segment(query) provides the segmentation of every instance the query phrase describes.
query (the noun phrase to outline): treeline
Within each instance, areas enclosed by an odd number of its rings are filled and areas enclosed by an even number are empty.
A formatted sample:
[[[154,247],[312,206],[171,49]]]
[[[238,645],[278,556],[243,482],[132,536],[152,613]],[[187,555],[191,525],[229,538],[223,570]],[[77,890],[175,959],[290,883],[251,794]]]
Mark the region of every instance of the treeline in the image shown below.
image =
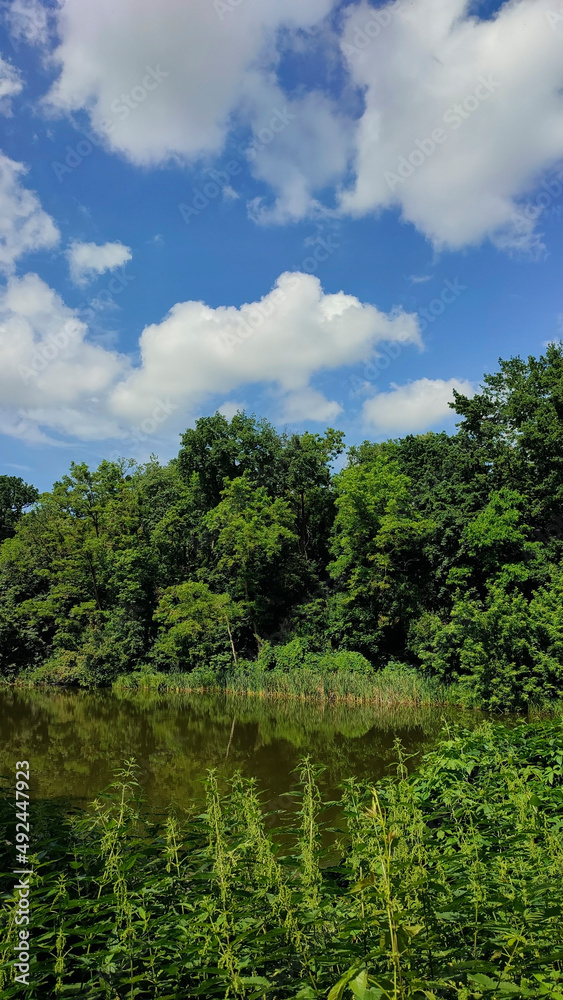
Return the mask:
[[[541,358],[501,360],[499,372],[485,377],[481,391],[471,399],[454,392],[454,407],[460,419],[457,434],[433,433],[350,447],[342,472],[331,471],[344,449],[342,432],[286,434],[244,412],[229,421],[219,414],[201,419],[183,435],[178,457],[163,467],[155,458],[139,467],[131,461],[103,462],[96,471],[78,464],[42,496],[15,477],[0,477],[0,674],[9,681],[21,677],[86,685],[107,683],[144,665],[161,672],[186,671],[211,682],[256,661],[261,670],[344,669],[364,673],[402,662],[443,683],[454,684],[475,704],[507,709],[559,697],[563,686],[563,345],[550,345]]]

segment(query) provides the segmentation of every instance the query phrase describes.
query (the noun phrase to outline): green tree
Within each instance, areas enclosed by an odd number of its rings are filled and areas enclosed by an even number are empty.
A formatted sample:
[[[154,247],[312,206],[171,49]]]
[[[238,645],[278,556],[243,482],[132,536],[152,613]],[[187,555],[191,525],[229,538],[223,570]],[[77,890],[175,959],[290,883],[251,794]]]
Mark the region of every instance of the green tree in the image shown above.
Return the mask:
[[[401,472],[391,450],[376,451],[373,462],[349,465],[336,478],[336,501],[337,513],[334,525],[332,549],[334,560],[329,567],[332,576],[344,591],[339,600],[343,615],[349,617],[346,634],[348,643],[357,641],[362,652],[373,655],[384,652],[394,656],[404,639],[409,617],[419,600],[418,580],[424,577],[426,569],[423,544],[433,527],[432,522],[420,516],[413,501],[410,479]]]
[[[214,416],[201,418],[196,423],[195,428],[186,430],[182,438],[182,444],[178,458],[178,469],[185,481],[190,483],[192,475],[197,474],[204,503],[207,509],[213,509],[220,501],[226,480],[231,481],[245,474],[256,484],[265,487],[273,496],[278,494],[283,469],[281,463],[282,440],[271,424],[242,412],[237,412],[230,422],[217,411]]]
[[[0,480],[0,543],[7,538],[13,537],[16,525],[21,518],[25,509],[37,501],[39,494],[35,487],[28,485],[19,477],[1,475]]]
[[[151,658],[158,667],[182,669],[191,669],[214,662],[231,659],[236,665],[237,655],[235,640],[236,631],[245,615],[244,606],[232,600],[228,594],[214,594],[205,583],[191,581],[166,589],[162,595],[153,618],[161,627],[152,651]]]
[[[222,492],[220,504],[207,515],[207,526],[213,534],[218,570],[225,572],[231,581],[235,598],[243,597],[249,609],[256,635],[260,623],[267,621],[268,594],[272,592],[272,582],[283,574],[283,557],[293,553],[298,541],[293,529],[293,516],[288,502],[280,498],[272,500],[264,487],[255,487],[246,474],[227,484]]]

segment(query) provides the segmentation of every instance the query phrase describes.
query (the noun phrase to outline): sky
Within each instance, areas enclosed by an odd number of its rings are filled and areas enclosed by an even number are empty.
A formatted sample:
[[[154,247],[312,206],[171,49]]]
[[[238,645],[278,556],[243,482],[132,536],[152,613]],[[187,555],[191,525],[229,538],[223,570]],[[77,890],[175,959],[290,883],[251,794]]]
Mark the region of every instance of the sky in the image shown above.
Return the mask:
[[[45,491],[75,462],[132,457],[141,462],[154,453],[164,462],[177,454],[181,433],[203,415],[244,409],[288,431],[343,429],[348,444],[444,429],[454,433],[457,416],[448,405],[454,388],[470,396],[502,357],[540,355],[548,342],[563,336],[563,3],[559,0],[469,3],[459,0],[405,0],[379,5],[328,0],[77,0],[5,0],[0,6],[0,475],[18,475]]]

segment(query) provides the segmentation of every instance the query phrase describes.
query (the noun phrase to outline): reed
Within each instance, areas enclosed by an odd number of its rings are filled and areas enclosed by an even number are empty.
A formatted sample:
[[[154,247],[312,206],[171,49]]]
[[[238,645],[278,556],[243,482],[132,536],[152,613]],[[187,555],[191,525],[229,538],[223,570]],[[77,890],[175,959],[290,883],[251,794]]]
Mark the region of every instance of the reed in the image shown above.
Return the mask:
[[[366,674],[343,670],[317,670],[305,666],[290,670],[274,669],[266,670],[255,664],[248,662],[240,665],[238,669],[214,675],[212,671],[206,671],[205,679],[196,671],[189,673],[162,673],[143,670],[119,677],[112,686],[116,693],[139,690],[148,692],[171,693],[210,691],[240,695],[289,699],[346,702],[353,704],[368,704],[386,707],[401,705],[406,706],[459,704],[463,702],[462,693],[454,685],[446,686],[403,665],[389,665],[379,672],[373,671]]]

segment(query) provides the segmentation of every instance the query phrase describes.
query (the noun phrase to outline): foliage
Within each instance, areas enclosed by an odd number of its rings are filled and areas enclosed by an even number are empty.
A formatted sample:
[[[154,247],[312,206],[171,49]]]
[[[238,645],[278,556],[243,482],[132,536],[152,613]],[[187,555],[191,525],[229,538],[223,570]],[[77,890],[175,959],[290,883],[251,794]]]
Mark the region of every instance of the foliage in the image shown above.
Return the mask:
[[[157,666],[178,669],[182,666],[193,669],[225,658],[237,660],[233,634],[245,614],[243,605],[233,602],[227,594],[217,594],[212,592],[206,583],[187,582],[166,589],[161,597],[154,616],[161,628],[151,652],[151,659]]]
[[[246,676],[253,690],[257,678],[299,691],[327,690],[324,678],[339,672],[357,676],[357,664],[366,661],[379,673],[389,662],[401,662],[440,685],[448,684],[468,702],[497,710],[523,709],[562,696],[561,574],[563,570],[563,345],[550,345],[540,358],[501,360],[499,372],[484,377],[482,389],[472,399],[453,393],[460,424],[456,434],[431,433],[350,447],[345,466],[335,473],[333,465],[343,449],[343,433],[330,428],[322,435],[280,433],[266,421],[240,411],[230,421],[220,414],[202,418],[183,435],[179,456],[163,466],[153,456],[147,464],[102,462],[96,471],[78,463],[42,497],[20,480],[0,476],[0,638],[0,677],[90,685],[107,684],[148,664],[158,673],[197,671],[198,680],[226,684],[227,674]]]
[[[144,816],[134,764],[129,761],[111,789],[82,814],[37,809],[30,903],[36,930],[29,988],[13,982],[12,950],[16,936],[12,846],[1,849],[0,983],[3,997],[76,996],[82,1000],[195,997],[353,1000],[499,1000],[508,997],[561,1000],[563,951],[563,850],[563,758],[560,722],[509,727],[486,724],[474,731],[447,732],[416,773],[409,776],[400,744],[396,746],[397,774],[371,785],[349,778],[337,803],[323,803],[317,786],[321,771],[305,758],[297,770],[296,810],[276,812],[276,834],[264,814],[255,780],[236,776],[222,787],[215,772],[208,773],[205,811],[195,810],[184,820],[173,813],[160,825]],[[325,811],[330,806],[333,829],[336,804],[338,825],[330,837]],[[6,824],[12,833],[13,804],[6,800]]]
[[[19,477],[0,475],[0,541],[13,536],[16,525],[22,517],[24,509],[32,505],[38,500],[39,494],[35,488],[27,484]]]

